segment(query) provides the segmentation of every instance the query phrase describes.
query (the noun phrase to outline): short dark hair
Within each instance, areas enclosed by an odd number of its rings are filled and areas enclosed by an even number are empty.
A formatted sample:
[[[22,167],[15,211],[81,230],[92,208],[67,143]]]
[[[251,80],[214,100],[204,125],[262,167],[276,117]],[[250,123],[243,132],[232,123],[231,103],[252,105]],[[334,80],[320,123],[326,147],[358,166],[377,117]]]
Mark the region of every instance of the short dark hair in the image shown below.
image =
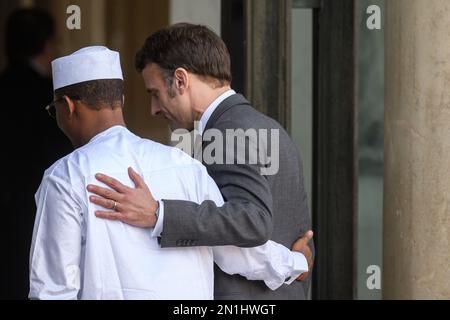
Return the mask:
[[[64,87],[56,90],[55,94],[57,98],[61,98],[65,96],[78,98],[89,107],[93,109],[99,110],[103,107],[110,107],[112,108],[123,107],[123,99],[124,85],[123,80],[117,79],[104,79],[98,80],[88,81]]]
[[[33,8],[31,9],[18,9],[9,16],[6,27],[6,50],[7,56],[10,62],[23,62],[28,60],[43,52],[44,49],[47,42],[55,36],[55,24],[53,18],[46,12],[40,9]]]
[[[145,42],[144,46],[137,52],[135,64],[137,71],[140,72],[149,64],[154,63],[161,67],[165,73],[167,82],[171,83],[175,70],[180,67],[184,68],[188,71],[201,76],[211,77],[219,81],[222,86],[226,83],[231,83],[232,78],[230,56],[229,52],[225,44],[221,38],[206,26],[183,23],[179,23],[160,30],[150,36]]]

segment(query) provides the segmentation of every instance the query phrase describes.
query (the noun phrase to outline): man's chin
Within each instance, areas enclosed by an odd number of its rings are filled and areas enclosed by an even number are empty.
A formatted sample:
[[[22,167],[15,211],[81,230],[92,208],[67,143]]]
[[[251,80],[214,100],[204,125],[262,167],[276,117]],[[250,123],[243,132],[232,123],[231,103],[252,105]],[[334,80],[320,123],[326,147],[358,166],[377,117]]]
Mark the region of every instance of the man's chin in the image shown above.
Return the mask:
[[[173,123],[169,122],[169,127],[172,132],[175,132],[177,130],[183,130],[192,131],[193,129],[194,128],[190,129],[189,126],[176,123]]]
[[[180,127],[174,124],[169,122],[168,124],[171,132],[173,132],[177,130],[182,129]]]
[[[165,119],[170,130],[172,132],[178,129],[178,128],[177,124],[172,121],[165,116],[164,115],[164,119]]]

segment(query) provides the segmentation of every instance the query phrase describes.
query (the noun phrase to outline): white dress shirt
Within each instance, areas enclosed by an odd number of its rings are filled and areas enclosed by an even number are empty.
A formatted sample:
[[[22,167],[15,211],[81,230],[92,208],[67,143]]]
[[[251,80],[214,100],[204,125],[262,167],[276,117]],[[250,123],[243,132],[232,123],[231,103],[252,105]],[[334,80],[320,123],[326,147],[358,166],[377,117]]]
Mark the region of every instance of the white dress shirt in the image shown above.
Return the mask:
[[[211,116],[220,104],[229,97],[236,94],[237,93],[233,90],[231,89],[225,92],[212,102],[210,106],[206,109],[202,116],[200,120],[199,135],[203,135],[204,131],[209,120]]]
[[[36,194],[37,212],[30,255],[30,299],[213,299],[213,260],[227,273],[240,274],[250,279],[265,280],[267,285],[273,289],[279,287],[292,272],[293,265],[302,272],[307,270],[306,260],[294,260],[288,249],[272,242],[257,248],[242,249],[230,246],[213,248],[205,247],[161,248],[156,239],[145,229],[133,227],[120,222],[96,218],[94,212],[100,208],[90,203],[86,185],[96,183],[95,174],[101,172],[114,177],[130,187],[134,186],[127,173],[127,168],[132,167],[139,172],[151,189],[156,199],[178,199],[200,203],[206,200],[214,200],[218,206],[224,204],[220,192],[213,180],[209,177],[204,166],[178,149],[168,147],[136,136],[123,127],[115,126],[99,134],[87,144],[57,162],[45,172],[40,188]]]

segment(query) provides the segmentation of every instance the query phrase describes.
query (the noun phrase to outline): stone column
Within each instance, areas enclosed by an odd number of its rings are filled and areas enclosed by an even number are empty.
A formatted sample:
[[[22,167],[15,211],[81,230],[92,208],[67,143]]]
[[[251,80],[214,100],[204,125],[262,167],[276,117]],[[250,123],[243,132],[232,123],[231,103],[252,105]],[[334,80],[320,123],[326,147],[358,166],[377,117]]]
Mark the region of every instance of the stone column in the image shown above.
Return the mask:
[[[385,161],[383,289],[384,299],[450,299],[450,0],[396,0],[386,2],[385,32],[386,30],[385,72],[386,100],[385,107]]]

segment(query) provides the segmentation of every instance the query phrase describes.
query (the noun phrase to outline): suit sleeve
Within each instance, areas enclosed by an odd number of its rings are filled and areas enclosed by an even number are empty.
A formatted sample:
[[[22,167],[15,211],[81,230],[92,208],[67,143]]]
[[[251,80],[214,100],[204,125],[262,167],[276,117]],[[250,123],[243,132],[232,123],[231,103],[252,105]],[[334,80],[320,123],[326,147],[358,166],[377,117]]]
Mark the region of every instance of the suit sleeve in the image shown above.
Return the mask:
[[[214,260],[221,270],[231,275],[238,274],[250,280],[262,280],[270,289],[275,290],[285,283],[290,285],[301,273],[309,271],[306,259],[301,253],[293,252],[284,246],[269,240],[268,242],[260,246],[251,248],[242,248],[234,246],[219,246],[213,247]],[[223,205],[223,199],[217,186],[203,167],[198,172],[196,180],[196,198],[198,202],[205,200],[210,200],[219,206]]]
[[[199,204],[193,202],[174,200],[164,200],[164,218],[161,239],[161,247],[177,247],[177,241],[185,239],[193,239],[196,246],[211,246],[232,245],[240,247],[254,247],[266,243],[270,238],[273,230],[272,211],[272,196],[267,178],[261,174],[261,168],[259,164],[252,164],[248,161],[241,161],[236,152],[229,152],[225,143],[224,146],[226,152],[223,156],[223,164],[212,164],[207,167],[209,175],[213,178],[226,202],[220,206],[209,200],[203,202]],[[226,164],[226,158],[228,154],[234,155],[233,164]],[[247,142],[254,152],[258,152],[256,144]]]
[[[36,195],[37,211],[30,255],[30,289],[29,298],[43,300],[76,300],[80,289],[81,272],[80,265],[82,234],[82,224],[81,209],[70,187],[66,182],[54,177],[45,177]]]

